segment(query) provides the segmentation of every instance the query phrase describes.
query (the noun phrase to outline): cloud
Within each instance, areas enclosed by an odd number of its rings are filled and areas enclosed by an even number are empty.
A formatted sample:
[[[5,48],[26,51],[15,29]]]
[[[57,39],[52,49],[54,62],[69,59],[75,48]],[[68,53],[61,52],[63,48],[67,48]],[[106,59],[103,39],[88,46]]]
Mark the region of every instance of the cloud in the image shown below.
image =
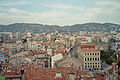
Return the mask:
[[[18,15],[22,14],[20,15],[27,15],[31,12],[23,11],[25,10],[20,10],[15,8],[11,8],[7,10],[7,12]]]
[[[103,6],[113,5],[117,2],[107,1],[98,1],[97,0],[96,5]]]
[[[114,1],[99,1],[94,4],[100,7],[104,8],[104,12],[108,12],[110,14],[111,13],[112,14],[116,13],[120,13],[120,2],[116,1],[112,2]]]
[[[1,10],[4,8],[0,7],[0,11]]]
[[[114,1],[97,1],[95,4],[95,5],[100,6],[105,6],[103,7],[108,6],[109,6],[113,7],[118,8],[120,9],[120,2],[116,1],[112,2]]]
[[[33,3],[29,1],[30,2],[20,1],[22,2],[18,1],[20,2],[16,2],[4,1],[6,2],[2,2],[1,1],[0,6],[12,6],[25,5]]]
[[[60,23],[61,25],[61,22],[59,22],[61,19],[68,15],[66,12],[58,11],[52,11],[39,13],[31,12],[26,11],[14,8],[11,8],[7,10],[9,12],[4,13],[0,13],[0,22],[5,24],[9,24],[13,22],[27,22],[36,23],[51,24],[56,24]]]
[[[20,22],[24,22],[29,23],[27,22],[34,23],[51,24],[54,25],[69,25],[81,23],[92,22],[98,22],[113,21],[113,23],[116,19],[118,21],[115,21],[119,23],[118,17],[120,17],[119,11],[116,9],[119,9],[119,4],[118,4],[115,6],[111,8],[107,7],[103,7],[103,5],[101,8],[100,4],[98,8],[98,4],[94,9],[93,7],[81,6],[72,5],[58,4],[55,3],[50,5],[48,4],[43,4],[44,7],[50,8],[49,11],[45,10],[47,11],[39,12],[34,12],[26,11],[21,9],[13,8],[7,8],[9,9],[4,8],[3,10],[7,12],[3,13],[0,13],[0,25],[1,23],[5,24],[9,24],[17,22],[19,23]]]
[[[83,6],[81,6],[69,5],[62,4],[52,3],[52,5],[50,4],[43,4],[43,6],[50,8],[56,9],[67,10],[69,10],[80,11],[84,10],[85,7]]]
[[[102,10],[101,8],[85,8],[87,9],[83,8],[85,9],[84,12],[80,13],[77,13],[73,14],[67,11],[61,10],[56,10],[41,12],[42,13],[30,12],[14,8],[11,8],[6,11],[9,13],[1,14],[0,15],[1,15],[0,18],[2,18],[4,19],[0,20],[0,22],[6,24],[6,23],[9,24],[12,22],[25,22],[38,23],[49,24],[64,25],[70,25],[78,23],[83,23],[95,20],[95,17],[99,15],[97,14],[100,14]],[[4,16],[6,17],[3,17]]]

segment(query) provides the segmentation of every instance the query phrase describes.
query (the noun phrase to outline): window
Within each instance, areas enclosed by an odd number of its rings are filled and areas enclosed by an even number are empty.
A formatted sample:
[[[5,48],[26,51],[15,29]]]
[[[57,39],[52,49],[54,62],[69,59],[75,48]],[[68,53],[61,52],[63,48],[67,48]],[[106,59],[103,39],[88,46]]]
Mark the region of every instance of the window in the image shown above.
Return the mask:
[[[93,54],[94,56],[94,53]]]
[[[96,53],[95,54],[96,56]]]
[[[91,56],[91,53],[90,54]]]
[[[99,62],[99,57],[98,60]]]
[[[86,62],[86,57],[85,60]]]
[[[98,54],[99,56],[99,53]]]
[[[99,68],[99,64],[98,62],[98,66]]]
[[[99,68],[99,65],[98,66]]]
[[[95,61],[97,61],[97,58],[95,58]]]
[[[89,57],[88,60],[89,62]]]
[[[92,58],[90,58],[90,61],[92,61]]]
[[[93,60],[94,62],[94,57]]]

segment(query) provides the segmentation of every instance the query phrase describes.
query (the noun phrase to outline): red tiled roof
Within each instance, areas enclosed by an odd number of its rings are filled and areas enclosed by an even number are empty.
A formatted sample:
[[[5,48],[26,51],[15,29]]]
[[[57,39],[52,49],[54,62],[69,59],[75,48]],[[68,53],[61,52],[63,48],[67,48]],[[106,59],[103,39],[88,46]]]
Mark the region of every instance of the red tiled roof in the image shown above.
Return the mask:
[[[99,51],[97,49],[91,48],[90,49],[82,48],[82,51]]]
[[[18,72],[4,72],[4,76],[9,76],[20,75],[21,74],[20,71]]]
[[[99,50],[95,49],[95,45],[92,43],[82,43],[80,47],[78,48],[81,48],[82,51],[97,51]]]
[[[65,49],[57,49],[59,50],[54,50],[54,52],[59,53],[65,53]]]
[[[47,52],[43,50],[41,50],[37,52],[34,53],[37,54],[45,54]]]
[[[12,64],[9,63],[2,63],[2,67],[8,67]]]
[[[106,80],[105,77],[102,76],[95,73],[91,73],[94,75],[91,77],[86,77],[88,76],[81,77],[81,75],[87,75],[88,73],[88,71],[77,71],[76,74],[76,79],[75,80],[83,79],[88,80],[92,80],[94,78],[97,80]]]
[[[88,71],[80,71],[79,69],[76,73],[76,76],[81,75],[87,75],[88,73]]]
[[[31,71],[35,70],[35,67],[31,66],[32,67],[26,67],[24,68],[26,72],[27,71]]]
[[[29,71],[25,72],[25,76],[26,80],[35,80],[38,79],[36,80],[41,79],[54,79],[55,77],[55,71],[53,70],[40,70],[38,71]]]
[[[95,46],[93,45],[82,45],[80,46],[81,50],[83,48],[95,48]]]
[[[93,77],[97,80],[106,80],[106,78],[104,77]]]
[[[48,79],[46,80],[57,80],[66,79],[67,78],[67,74],[71,72],[72,73],[75,71],[71,68],[58,67],[60,68],[52,69],[42,70],[34,71],[36,70],[32,71],[29,71],[25,72],[25,76],[26,80],[37,80],[41,79],[42,80],[43,79],[44,80]],[[55,78],[56,74],[57,71],[58,73],[58,70],[61,74],[62,78],[57,79]]]
[[[5,41],[8,42],[14,42],[18,40],[21,40],[19,39],[9,39]]]
[[[55,53],[62,53],[63,56],[68,53],[70,52],[65,49],[63,47],[62,49],[54,50]]]
[[[93,77],[85,77],[85,80],[92,80]]]
[[[80,43],[83,45],[89,45],[89,44],[93,45],[93,43]]]

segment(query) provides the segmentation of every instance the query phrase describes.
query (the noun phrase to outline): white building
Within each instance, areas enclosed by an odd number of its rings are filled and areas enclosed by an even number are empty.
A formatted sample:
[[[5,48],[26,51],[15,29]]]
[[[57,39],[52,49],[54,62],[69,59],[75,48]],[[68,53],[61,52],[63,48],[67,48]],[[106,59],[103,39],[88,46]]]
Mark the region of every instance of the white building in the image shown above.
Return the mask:
[[[58,53],[60,54],[57,54],[51,57],[51,67],[53,68],[55,64],[56,61],[63,59],[63,57],[62,53]]]
[[[88,43],[85,43],[83,44],[79,47],[77,51],[78,56],[78,60],[79,59],[83,62],[84,68],[84,69],[95,68],[101,68],[101,64],[100,55],[100,51],[94,48],[96,47],[92,44]]]

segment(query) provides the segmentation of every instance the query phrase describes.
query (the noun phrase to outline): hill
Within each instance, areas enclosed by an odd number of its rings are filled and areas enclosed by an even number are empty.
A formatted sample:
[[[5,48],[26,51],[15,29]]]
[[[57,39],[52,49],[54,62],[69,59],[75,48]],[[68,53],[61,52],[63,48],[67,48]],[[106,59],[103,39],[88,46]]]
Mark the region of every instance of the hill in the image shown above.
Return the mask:
[[[69,26],[65,26],[51,25],[36,24],[24,23],[16,23],[14,24],[4,25],[0,25],[0,32],[21,32],[32,31],[34,33],[49,32],[56,32],[54,31],[63,32],[74,32],[85,31],[89,31],[89,32],[93,31],[97,31],[106,32],[115,31],[120,32],[120,25],[111,23],[102,23],[104,24],[98,23],[92,23],[78,24],[73,25]]]

